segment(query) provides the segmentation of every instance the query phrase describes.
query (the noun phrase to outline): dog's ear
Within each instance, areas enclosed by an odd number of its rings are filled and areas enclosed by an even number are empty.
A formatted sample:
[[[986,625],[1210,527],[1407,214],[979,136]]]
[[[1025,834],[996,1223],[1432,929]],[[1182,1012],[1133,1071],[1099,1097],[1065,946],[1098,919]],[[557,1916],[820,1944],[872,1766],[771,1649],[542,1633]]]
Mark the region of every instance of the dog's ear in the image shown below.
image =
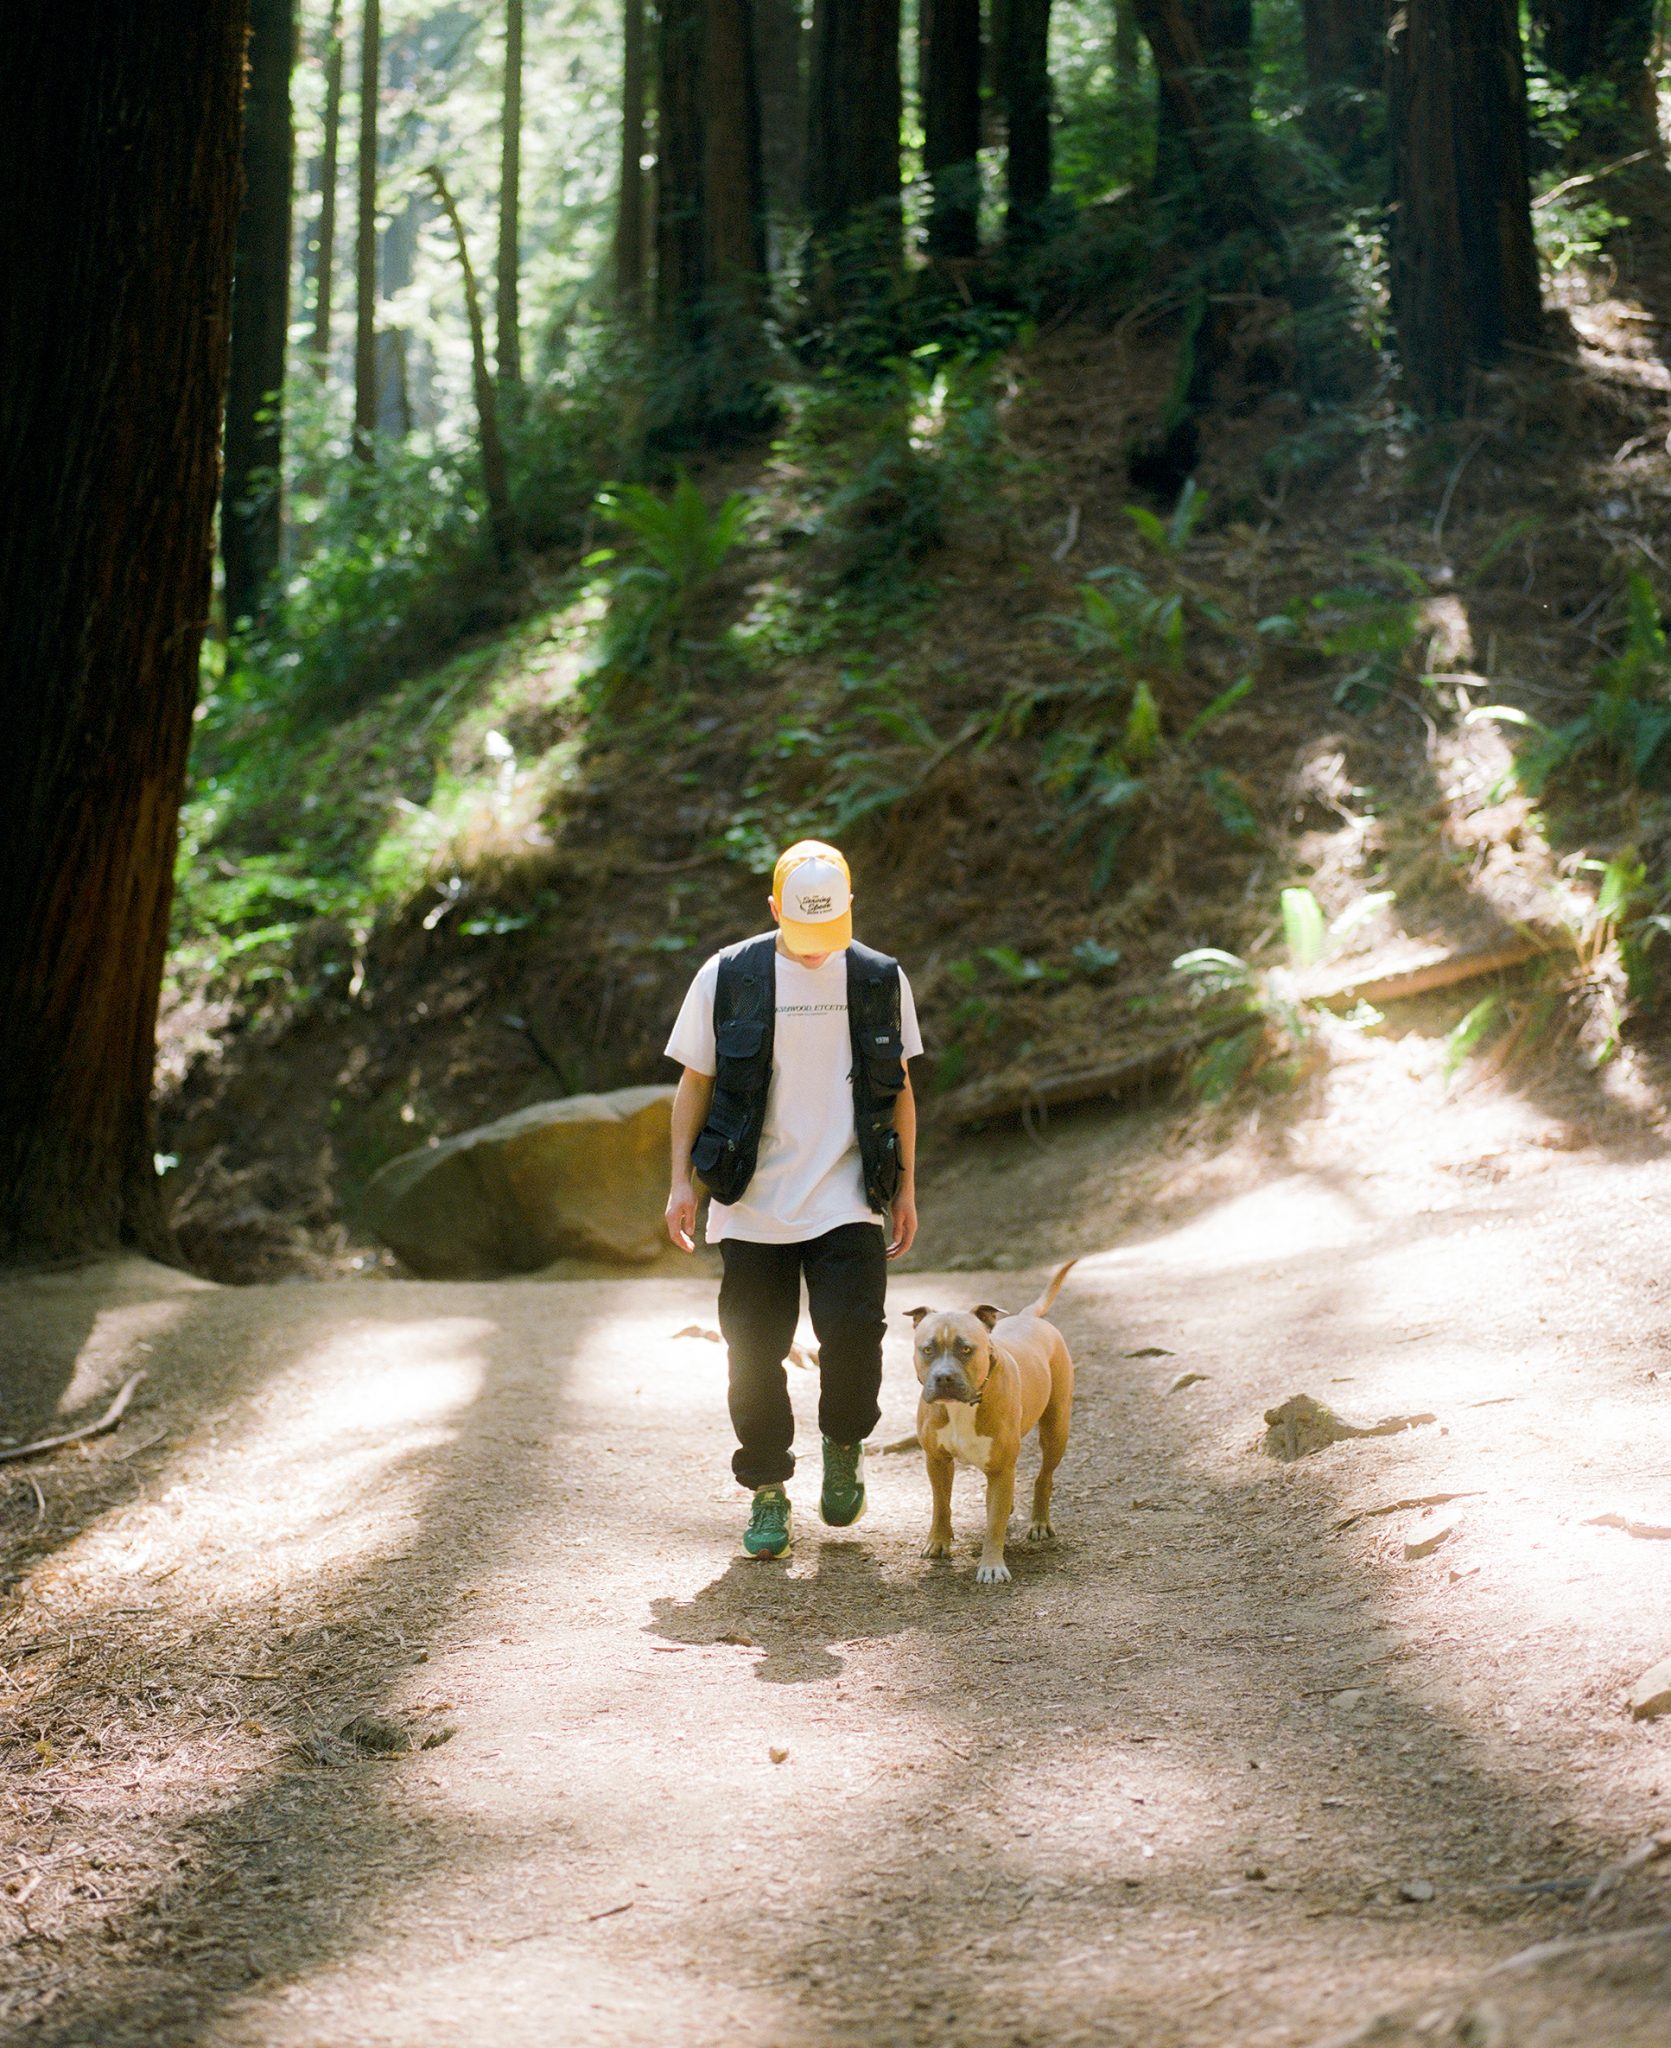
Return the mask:
[[[919,1306],[905,1311],[907,1317],[915,1327],[932,1311],[928,1308]]]
[[[1000,1308],[989,1303],[978,1305],[971,1312],[990,1331],[998,1320],[1006,1313]]]

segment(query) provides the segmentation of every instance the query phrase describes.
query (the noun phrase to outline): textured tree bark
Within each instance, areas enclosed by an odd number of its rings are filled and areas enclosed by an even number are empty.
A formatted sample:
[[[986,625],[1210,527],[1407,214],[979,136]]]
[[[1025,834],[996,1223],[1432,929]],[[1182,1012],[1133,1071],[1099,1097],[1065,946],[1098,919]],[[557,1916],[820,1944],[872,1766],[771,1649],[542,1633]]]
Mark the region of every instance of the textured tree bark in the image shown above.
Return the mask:
[[[280,557],[282,519],[283,390],[288,330],[294,147],[290,92],[296,45],[295,0],[251,0],[242,142],[243,196],[237,231],[229,377],[226,402],[221,537],[227,629],[262,617]]]
[[[1387,0],[1303,0],[1303,44],[1310,104],[1309,124],[1315,137],[1338,158],[1354,161],[1363,148],[1365,102],[1382,90],[1387,22]]]
[[[899,58],[900,0],[815,0],[809,66],[807,170],[807,209],[813,240],[808,288],[814,313],[827,321],[889,293],[903,261],[899,140],[902,105]]]
[[[776,264],[800,213],[805,180],[806,98],[804,79],[805,32],[801,0],[753,0],[755,64],[760,106],[761,154],[765,209],[774,247],[768,251]]]
[[[919,27],[919,100],[924,133],[923,167],[932,193],[925,243],[931,257],[954,260],[972,259],[979,253],[981,32],[980,0],[921,0]]]
[[[1050,0],[1006,0],[1000,70],[1006,122],[1006,239],[1013,243],[1035,239],[1050,195],[1052,177],[1051,98],[1048,58]]]
[[[1411,397],[1427,413],[1446,414],[1464,411],[1475,370],[1498,361],[1512,344],[1533,345],[1542,331],[1538,271],[1531,226],[1525,148],[1527,114],[1515,0],[1408,0],[1391,33],[1388,100],[1394,177],[1391,248],[1392,313]]]
[[[455,238],[471,340],[473,385],[478,414],[480,453],[491,535],[500,565],[509,569],[516,557],[516,527],[509,491],[507,469],[499,423],[495,381],[488,368],[484,324],[480,295],[462,220],[442,169],[432,165],[427,172]]]
[[[310,350],[316,375],[323,381],[328,376],[332,341],[332,322],[343,71],[342,0],[332,0],[327,36],[323,149],[321,163],[321,199],[316,238],[315,267],[316,293]]]
[[[12,0],[0,104],[0,175],[8,201],[0,227],[0,361],[0,501],[28,512],[0,522],[0,786],[10,839],[0,870],[0,1263],[44,1261],[129,1244],[166,1256],[171,1246],[153,1162],[150,1085],[180,803],[209,587],[238,193],[245,0],[133,0],[89,15],[37,0]]]
[[[645,149],[645,0],[623,0],[623,32],[622,140],[613,255],[616,306],[624,320],[637,321],[645,283],[645,186],[642,166]]]
[[[1531,13],[1540,34],[1544,58],[1553,75],[1580,89],[1578,109],[1581,124],[1579,155],[1588,162],[1619,150],[1646,147],[1660,154],[1654,67],[1655,0],[1534,0]]]
[[[496,284],[496,372],[500,388],[513,399],[521,384],[519,273],[520,263],[520,173],[524,0],[506,0],[506,49],[502,104],[500,200]]]
[[[1270,230],[1253,158],[1250,106],[1251,0],[1133,0],[1155,64],[1158,100],[1156,183],[1161,190],[1173,189],[1187,175],[1199,188],[1203,224],[1214,233],[1247,226]]]
[[[758,100],[754,81],[752,19],[748,0],[662,0],[658,36],[657,328],[666,374],[654,430],[665,440],[726,439],[756,431],[769,417],[763,326],[765,254],[762,206]]]
[[[363,0],[357,178],[355,375],[354,446],[360,459],[369,464],[374,458],[374,440],[378,416],[376,321],[378,294],[378,254],[377,215],[379,100],[381,69],[380,0]]]

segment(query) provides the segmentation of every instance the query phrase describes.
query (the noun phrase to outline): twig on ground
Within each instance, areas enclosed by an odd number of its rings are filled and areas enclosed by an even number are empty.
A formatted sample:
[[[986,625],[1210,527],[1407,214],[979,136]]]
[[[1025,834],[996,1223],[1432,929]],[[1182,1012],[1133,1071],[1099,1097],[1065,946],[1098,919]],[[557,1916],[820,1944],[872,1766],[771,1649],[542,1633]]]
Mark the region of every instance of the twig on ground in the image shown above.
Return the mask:
[[[1647,1837],[1638,1843],[1620,1859],[1604,1868],[1589,1886],[1584,1901],[1586,1908],[1592,1907],[1621,1883],[1626,1876],[1671,1853],[1671,1831],[1662,1831]]]
[[[1453,497],[1462,475],[1487,438],[1487,433],[1483,430],[1472,442],[1452,468],[1437,510],[1431,534],[1432,544],[1437,548],[1441,543],[1444,528]]]
[[[1617,1529],[1632,1537],[1651,1540],[1671,1540],[1671,1527],[1636,1521],[1615,1512],[1607,1512],[1586,1519],[1585,1525]]]
[[[1480,1497],[1482,1490],[1476,1489],[1468,1491],[1436,1493],[1424,1496],[1403,1498],[1398,1500],[1355,1512],[1335,1524],[1336,1533],[1342,1532],[1363,1520],[1376,1518],[1403,1511],[1421,1509],[1445,1504],[1455,1500]]]
[[[13,1462],[50,1452],[94,1437],[115,1428],[120,1421],[137,1387],[147,1374],[141,1369],[130,1376],[103,1415],[94,1422],[68,1433],[0,1451],[0,1463]]]

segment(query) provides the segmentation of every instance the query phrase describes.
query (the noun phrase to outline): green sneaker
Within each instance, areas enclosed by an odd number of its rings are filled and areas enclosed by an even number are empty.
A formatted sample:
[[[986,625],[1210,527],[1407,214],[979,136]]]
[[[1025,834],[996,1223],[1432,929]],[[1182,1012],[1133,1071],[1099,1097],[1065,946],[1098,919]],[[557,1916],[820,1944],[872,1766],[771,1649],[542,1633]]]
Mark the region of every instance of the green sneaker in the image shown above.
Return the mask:
[[[743,1550],[752,1558],[778,1559],[786,1555],[792,1546],[791,1507],[786,1491],[781,1485],[766,1485],[754,1491],[750,1520],[743,1536]]]
[[[836,1528],[850,1527],[862,1517],[866,1506],[862,1444],[842,1445],[826,1437],[822,1439],[823,1455],[823,1477],[819,1510],[825,1523]]]

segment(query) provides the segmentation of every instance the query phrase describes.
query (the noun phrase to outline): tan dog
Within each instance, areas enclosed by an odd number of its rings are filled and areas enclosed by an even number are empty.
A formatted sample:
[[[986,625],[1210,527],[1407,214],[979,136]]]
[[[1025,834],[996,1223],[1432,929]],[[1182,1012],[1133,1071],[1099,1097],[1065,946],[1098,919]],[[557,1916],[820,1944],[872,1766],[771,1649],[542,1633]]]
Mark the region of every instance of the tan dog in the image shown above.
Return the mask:
[[[1041,1452],[1028,1541],[1038,1543],[1054,1535],[1050,1521],[1052,1478],[1068,1443],[1074,1367],[1064,1338],[1045,1317],[1074,1261],[1058,1268],[1039,1300],[1015,1316],[984,1303],[969,1312],[908,1310],[917,1331],[913,1357],[922,1392],[916,1424],[933,1492],[933,1514],[924,1556],[946,1558],[952,1551],[951,1499],[954,1462],[984,1470],[987,1482],[986,1535],[976,1576],[978,1584],[1006,1583],[1012,1577],[1003,1559],[1019,1452],[1024,1437],[1037,1425]]]

